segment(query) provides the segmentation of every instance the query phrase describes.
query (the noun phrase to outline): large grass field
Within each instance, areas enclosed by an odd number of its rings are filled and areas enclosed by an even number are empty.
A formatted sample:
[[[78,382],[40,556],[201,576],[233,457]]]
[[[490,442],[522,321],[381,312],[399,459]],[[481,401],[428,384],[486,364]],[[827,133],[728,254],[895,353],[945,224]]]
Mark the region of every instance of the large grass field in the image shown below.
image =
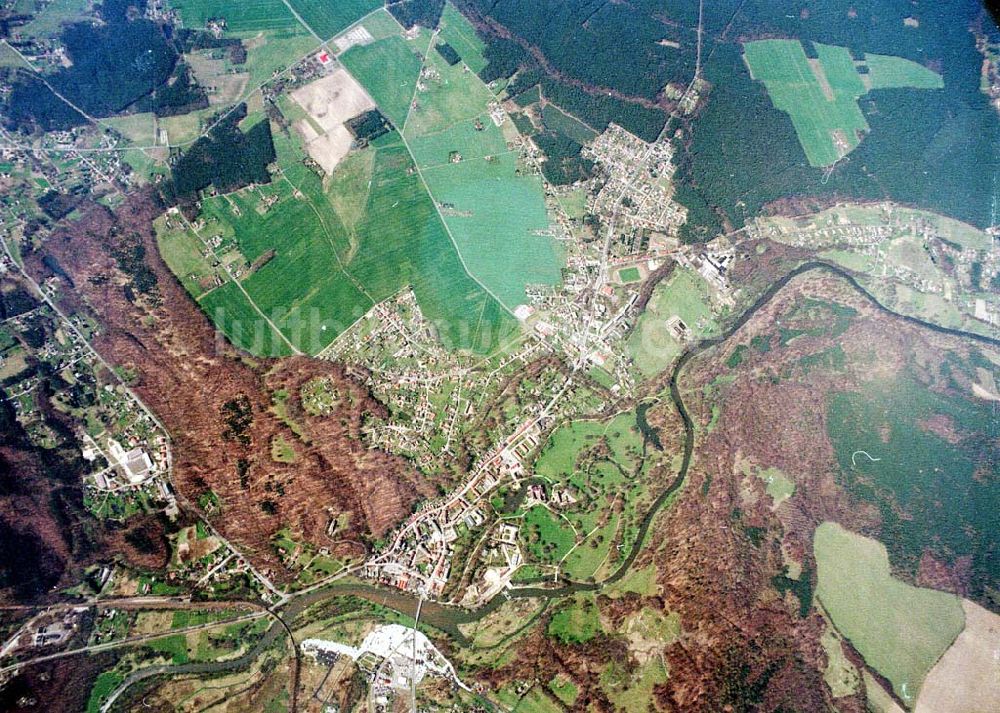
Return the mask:
[[[951,594],[912,586],[892,577],[885,547],[877,541],[851,532],[831,521],[818,526],[814,536],[814,550],[818,571],[817,596],[839,632],[848,639],[874,669],[889,679],[900,698],[912,704],[926,675],[963,629],[964,613],[959,599]]]
[[[667,321],[674,315],[678,315],[697,338],[711,335],[717,332],[718,328],[711,311],[707,284],[698,274],[685,268],[678,268],[669,280],[656,286],[650,301],[629,338],[628,349],[640,377],[648,377],[656,375],[668,366],[680,352],[681,346],[666,327]]]
[[[477,35],[473,26],[451,3],[446,2],[439,24],[439,36],[455,50],[473,73],[478,74],[486,67],[487,61],[483,55],[486,45]]]
[[[898,88],[939,89],[944,87],[943,79],[940,75],[918,63],[899,57],[874,54],[865,54],[865,63],[867,67],[872,89],[889,88]]]
[[[937,88],[943,86],[940,76],[918,64],[901,58],[878,55],[865,55],[866,75],[859,73],[857,64],[847,48],[815,43],[817,59],[809,60],[800,40],[754,40],[744,45],[744,57],[754,79],[764,83],[774,107],[789,115],[810,165],[819,167],[832,165],[855,148],[870,128],[857,100],[869,90],[894,87]],[[867,75],[870,86],[864,83]]]
[[[288,136],[275,132],[275,144],[283,174],[273,184],[203,200],[204,237],[219,235],[235,244],[245,263],[258,267],[239,278],[249,298],[231,281],[205,294],[200,278],[205,268],[199,240],[190,235],[160,235],[167,262],[217,325],[235,343],[255,354],[287,354],[290,350],[286,340],[305,353],[317,353],[375,304],[410,285],[424,313],[446,346],[488,351],[517,328],[515,320],[466,273],[405,147],[395,133],[352,157],[326,183],[303,165],[301,148]],[[264,211],[263,196],[278,198],[276,203]],[[273,332],[261,312],[279,329],[284,339]]]
[[[343,30],[356,22],[365,15],[382,6],[381,0],[337,0],[333,3],[329,0],[288,0],[290,4],[310,29],[323,40],[328,40]]]
[[[510,310],[525,302],[526,284],[555,284],[560,278],[561,253],[552,238],[541,234],[549,225],[540,177],[519,174],[517,156],[508,149],[504,133],[486,113],[493,96],[480,79],[460,65],[450,66],[434,50],[427,55],[427,66],[439,74],[439,79],[427,81],[425,89],[416,94],[416,106],[409,116],[404,134],[434,199],[444,208],[443,217],[469,271]]]
[[[340,60],[348,70],[365,88],[381,110],[400,130],[406,121],[422,64],[417,52],[424,53],[427,49],[426,43],[420,40],[409,41],[398,35],[393,35],[367,45],[356,45],[340,56]]]
[[[233,33],[268,30],[303,28],[282,0],[254,0],[250,2],[233,3],[229,0],[171,0],[171,6],[178,10],[185,25],[191,28],[202,28],[209,18],[225,18],[228,31]]]

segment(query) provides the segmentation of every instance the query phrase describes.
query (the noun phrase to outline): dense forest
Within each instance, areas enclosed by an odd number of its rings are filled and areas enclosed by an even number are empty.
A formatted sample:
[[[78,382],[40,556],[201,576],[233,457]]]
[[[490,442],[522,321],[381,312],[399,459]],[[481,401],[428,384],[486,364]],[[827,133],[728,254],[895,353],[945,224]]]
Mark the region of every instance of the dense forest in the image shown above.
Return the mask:
[[[749,77],[737,42],[714,43],[705,65],[706,77],[713,87],[701,116],[690,123],[691,138],[679,177],[690,186],[679,198],[694,215],[710,221],[713,215],[703,209],[709,204],[737,227],[772,201],[794,196],[843,197],[866,199],[887,198],[924,207],[985,227],[993,222],[991,201],[983,199],[994,194],[993,180],[1000,170],[1000,119],[980,91],[978,71],[981,60],[968,27],[983,10],[974,0],[915,8],[910,2],[851,3],[855,13],[848,15],[846,2],[834,2],[819,8],[799,2],[793,5],[809,12],[777,13],[764,2],[747,2],[733,18],[729,37],[741,32],[799,37],[812,41],[847,46],[857,55],[868,52],[896,55],[929,65],[944,75],[944,90],[883,89],[871,92],[860,102],[871,129],[863,142],[828,174],[809,166],[787,115],[773,108],[763,86]],[[723,27],[724,12],[714,5],[706,17],[709,26]],[[693,221],[686,228],[689,238],[708,231]],[[902,20],[917,12],[920,27],[907,26]]]
[[[655,99],[667,83],[676,82],[686,84],[694,74],[694,25],[685,26],[665,17],[670,12],[660,0],[633,0],[627,3],[611,3],[599,0],[460,0],[459,5],[465,10],[499,24],[515,36],[541,52],[553,70],[596,87],[605,87],[629,96]]]
[[[444,0],[389,0],[385,6],[401,25],[408,28],[419,25],[432,29],[437,27],[444,7]]]
[[[220,193],[229,192],[253,183],[268,183],[271,177],[266,167],[276,159],[269,121],[265,120],[259,122],[244,133],[238,125],[247,115],[246,104],[240,104],[217,123],[207,135],[198,139],[192,147],[175,162],[172,171],[172,179],[169,185],[164,187],[164,195],[169,203],[177,202],[184,206],[192,204],[202,189],[212,186]]]

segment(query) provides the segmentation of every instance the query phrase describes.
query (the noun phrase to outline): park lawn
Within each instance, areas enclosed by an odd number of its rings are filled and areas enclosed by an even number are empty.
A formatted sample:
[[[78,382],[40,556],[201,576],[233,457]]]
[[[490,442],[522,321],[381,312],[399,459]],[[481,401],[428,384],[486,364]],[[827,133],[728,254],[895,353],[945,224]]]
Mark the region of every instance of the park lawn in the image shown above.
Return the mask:
[[[535,505],[525,514],[521,528],[522,542],[533,562],[553,564],[558,563],[575,544],[575,536],[573,530],[565,520],[541,505]]]
[[[600,620],[600,614],[594,594],[576,594],[570,599],[564,600],[550,620],[547,630],[548,635],[568,644],[580,644],[588,642],[603,632]]]
[[[418,53],[424,53],[428,48],[420,39],[409,41],[398,35],[393,35],[366,45],[355,45],[338,57],[344,66],[366,90],[386,117],[398,128],[404,127],[410,110],[410,104],[423,63]]]
[[[682,346],[666,327],[667,321],[676,314],[687,326],[695,340],[718,333],[719,328],[711,311],[708,285],[698,274],[686,268],[678,268],[668,280],[657,285],[645,311],[640,316],[636,326],[628,340],[628,350],[638,375],[643,378],[654,376],[669,366],[680,353]]]
[[[865,60],[871,84],[871,89],[897,88],[939,89],[944,87],[943,78],[939,74],[916,62],[895,56],[872,54],[865,54]]]
[[[228,32],[235,33],[274,30],[304,29],[282,0],[255,0],[251,2],[234,3],[229,0],[171,0],[171,6],[178,11],[186,27],[197,29],[204,27],[210,18],[225,18]]]
[[[355,23],[364,16],[383,5],[382,0],[337,0],[333,3],[328,0],[287,0],[310,29],[323,40],[328,40]]]
[[[888,679],[901,699],[912,704],[926,675],[964,628],[964,613],[959,599],[951,594],[912,586],[892,577],[885,547],[877,541],[851,532],[832,522],[825,522],[818,527],[814,536],[814,550],[818,571],[817,596],[839,632],[849,640],[870,666]]]
[[[459,54],[462,60],[472,72],[478,75],[488,63],[484,55],[486,44],[476,33],[475,29],[468,19],[457,10],[451,2],[446,2],[441,17],[439,25],[439,36]]]
[[[535,463],[535,472],[556,482],[567,482],[575,475],[577,458],[584,449],[597,445],[601,436],[606,437],[614,459],[627,471],[632,472],[637,468],[642,451],[642,437],[635,423],[634,413],[623,413],[606,422],[587,420],[573,421],[556,429]]]

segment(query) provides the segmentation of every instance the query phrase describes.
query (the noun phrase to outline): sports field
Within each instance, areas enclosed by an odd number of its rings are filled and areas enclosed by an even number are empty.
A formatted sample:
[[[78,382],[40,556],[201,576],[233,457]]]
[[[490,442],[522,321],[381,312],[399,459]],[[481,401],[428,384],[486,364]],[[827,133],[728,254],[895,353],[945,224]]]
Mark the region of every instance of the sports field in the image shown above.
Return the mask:
[[[863,63],[855,62],[848,48],[814,43],[817,59],[810,59],[799,40],[760,40],[744,44],[744,58],[753,78],[764,84],[774,107],[789,115],[807,159],[812,166],[820,167],[834,164],[854,149],[869,130],[869,125],[858,104],[858,99],[870,90],[893,87],[932,88],[943,86],[940,76],[916,63],[902,58],[867,54]],[[866,67],[867,74],[859,73],[859,64]]]
[[[951,645],[964,627],[965,616],[959,599],[951,594],[912,586],[892,577],[886,548],[879,542],[851,532],[831,521],[818,526],[814,536],[814,550],[818,571],[817,596],[839,632],[851,642],[870,666],[890,680],[897,695],[912,706],[925,677],[940,657]]]
[[[380,0],[337,0],[333,2],[326,0],[288,0],[290,4],[310,29],[323,40],[328,40],[383,4]]]

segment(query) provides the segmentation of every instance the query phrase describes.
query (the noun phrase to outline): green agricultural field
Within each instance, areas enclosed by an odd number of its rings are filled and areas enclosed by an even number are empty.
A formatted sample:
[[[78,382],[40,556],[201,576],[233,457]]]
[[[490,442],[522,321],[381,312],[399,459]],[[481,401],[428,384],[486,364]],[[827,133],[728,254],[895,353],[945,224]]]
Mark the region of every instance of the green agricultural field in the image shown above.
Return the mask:
[[[874,54],[865,54],[865,60],[872,89],[893,88],[942,89],[944,85],[942,76],[916,62],[899,57]]]
[[[234,3],[229,0],[171,0],[171,6],[178,10],[185,25],[192,28],[202,28],[210,18],[225,18],[228,32],[233,33],[297,29],[304,29],[282,0],[255,0],[251,2]]]
[[[817,595],[839,632],[847,638],[873,668],[892,682],[894,690],[901,699],[912,705],[927,673],[964,628],[964,613],[959,599],[953,595],[928,589],[914,587],[892,577],[885,547],[879,542],[848,531],[836,523],[826,522],[817,528],[814,538],[814,549],[818,570]]]
[[[439,25],[439,36],[448,44],[455,49],[472,72],[478,75],[487,66],[487,61],[483,55],[486,45],[477,35],[473,26],[451,3],[446,2]]]
[[[365,18],[361,24],[372,36],[376,40],[383,39],[390,36],[399,34],[401,28],[399,24],[391,14],[383,8],[381,11],[374,12]]]
[[[674,315],[678,315],[697,339],[717,333],[718,327],[710,308],[709,287],[699,275],[691,270],[678,268],[670,279],[657,285],[650,301],[629,338],[628,349],[639,375],[644,378],[656,375],[669,365],[680,352],[681,346],[666,327],[667,321]]]
[[[324,40],[328,40],[350,26],[369,13],[383,5],[382,0],[337,0],[333,2],[326,0],[289,0],[289,4],[302,19],[305,24],[317,35]]]
[[[848,48],[815,43],[818,59],[809,60],[799,40],[759,40],[744,44],[744,58],[753,78],[764,83],[774,107],[788,114],[810,165],[820,167],[833,165],[856,147],[870,128],[857,100],[869,90],[894,87],[933,88],[943,86],[940,76],[917,64],[901,58],[867,54],[864,64],[868,72],[862,75]]]
[[[356,45],[341,55],[339,59],[348,70],[365,88],[384,114],[398,128],[404,127],[410,108],[410,103],[416,89],[416,83],[423,63],[418,53],[426,53],[427,45],[419,40],[409,41],[398,35],[393,35],[367,45]]]
[[[247,296],[233,282],[214,289],[201,297],[201,306],[233,342],[257,355],[289,353],[288,341],[304,353],[317,353],[372,306],[410,285],[423,311],[446,346],[489,351],[516,328],[515,320],[468,276],[418,175],[411,170],[412,161],[397,137],[349,157],[343,172],[336,172],[327,185],[301,163],[302,151],[287,135],[275,134],[275,145],[284,176],[272,184],[203,200],[206,236],[220,235],[236,244],[245,262],[257,268],[239,277]],[[168,262],[194,294],[200,294],[197,279],[200,242],[191,236],[185,241],[174,241]],[[264,196],[277,198],[276,204],[264,209]],[[261,313],[281,331],[277,336]]]

